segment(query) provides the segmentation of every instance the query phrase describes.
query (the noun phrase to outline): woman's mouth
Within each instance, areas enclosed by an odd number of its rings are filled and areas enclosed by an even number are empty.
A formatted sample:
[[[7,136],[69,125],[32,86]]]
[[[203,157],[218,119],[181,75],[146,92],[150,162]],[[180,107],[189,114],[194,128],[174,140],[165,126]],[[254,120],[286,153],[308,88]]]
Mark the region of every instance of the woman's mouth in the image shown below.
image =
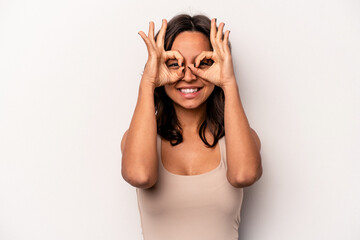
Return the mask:
[[[179,89],[181,92],[186,94],[189,93],[193,93],[198,91],[200,89],[198,88],[185,88],[183,89]]]
[[[177,89],[183,97],[188,98],[192,98],[196,97],[198,93],[199,93],[202,88],[179,88]]]

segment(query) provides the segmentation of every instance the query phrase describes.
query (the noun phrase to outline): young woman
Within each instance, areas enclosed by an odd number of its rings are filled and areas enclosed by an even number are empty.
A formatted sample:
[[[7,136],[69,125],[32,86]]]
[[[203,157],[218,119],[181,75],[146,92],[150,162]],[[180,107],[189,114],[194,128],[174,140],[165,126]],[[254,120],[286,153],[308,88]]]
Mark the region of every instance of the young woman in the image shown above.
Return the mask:
[[[242,106],[235,77],[229,43],[229,29],[223,33],[224,23],[220,23],[217,29],[216,19],[210,19],[202,15],[191,16],[187,15],[178,15],[168,22],[164,19],[159,33],[154,37],[154,23],[150,22],[148,35],[141,31],[139,33],[146,45],[148,52],[148,59],[141,79],[137,103],[129,129],[125,133],[121,144],[122,154],[122,176],[130,184],[136,188],[144,240],[237,240],[243,194],[243,187],[249,186],[259,179],[262,173],[260,150],[260,141],[256,133],[250,126]]]

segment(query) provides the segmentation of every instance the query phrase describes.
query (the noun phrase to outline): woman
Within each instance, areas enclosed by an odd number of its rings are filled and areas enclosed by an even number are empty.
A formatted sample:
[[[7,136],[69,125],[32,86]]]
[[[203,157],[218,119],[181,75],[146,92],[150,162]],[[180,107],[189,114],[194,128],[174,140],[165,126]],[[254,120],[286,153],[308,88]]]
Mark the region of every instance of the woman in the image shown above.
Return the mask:
[[[229,29],[223,33],[224,23],[220,23],[217,29],[216,19],[210,19],[202,15],[193,16],[185,15],[178,15],[168,22],[164,19],[159,33],[154,37],[154,23],[150,22],[148,35],[141,31],[139,33],[147,46],[148,58],[140,83],[138,100],[129,129],[125,133],[121,144],[122,154],[122,176],[130,184],[136,188],[144,240],[212,240],[237,240],[243,191],[243,187],[251,185],[260,178],[262,171],[260,152],[260,141],[256,133],[250,126],[242,106],[235,77],[229,43]]]

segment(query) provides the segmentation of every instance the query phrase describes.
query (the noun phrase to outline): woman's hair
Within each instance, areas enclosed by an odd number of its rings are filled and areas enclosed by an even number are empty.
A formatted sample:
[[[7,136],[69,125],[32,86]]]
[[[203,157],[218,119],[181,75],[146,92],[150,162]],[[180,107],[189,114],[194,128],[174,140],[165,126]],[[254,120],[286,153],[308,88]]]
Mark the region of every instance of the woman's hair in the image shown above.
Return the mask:
[[[205,119],[201,124],[199,128],[199,136],[206,146],[213,147],[217,144],[218,140],[225,135],[224,124],[224,91],[216,85],[213,91],[206,101],[206,115]],[[155,88],[154,97],[157,125],[157,131],[160,136],[170,142],[173,147],[183,141],[182,133],[182,129],[178,119],[173,105],[173,101],[166,94],[163,86]],[[168,23],[164,43],[165,52],[166,51],[170,50],[176,37],[181,33],[187,31],[199,32],[204,34],[210,41],[211,20],[207,17],[203,15],[190,16],[186,14],[181,14],[172,18]],[[208,128],[214,137],[214,141],[211,144],[207,141],[205,133],[206,128]],[[156,39],[158,32],[155,37]]]

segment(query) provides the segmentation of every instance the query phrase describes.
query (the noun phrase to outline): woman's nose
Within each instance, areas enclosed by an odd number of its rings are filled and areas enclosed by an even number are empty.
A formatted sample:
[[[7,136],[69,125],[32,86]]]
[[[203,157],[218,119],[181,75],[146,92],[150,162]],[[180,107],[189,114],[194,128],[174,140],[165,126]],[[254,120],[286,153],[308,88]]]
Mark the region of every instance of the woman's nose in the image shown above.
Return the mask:
[[[193,74],[191,70],[187,65],[184,70],[185,72],[183,79],[185,81],[192,81],[196,80],[196,75]]]

